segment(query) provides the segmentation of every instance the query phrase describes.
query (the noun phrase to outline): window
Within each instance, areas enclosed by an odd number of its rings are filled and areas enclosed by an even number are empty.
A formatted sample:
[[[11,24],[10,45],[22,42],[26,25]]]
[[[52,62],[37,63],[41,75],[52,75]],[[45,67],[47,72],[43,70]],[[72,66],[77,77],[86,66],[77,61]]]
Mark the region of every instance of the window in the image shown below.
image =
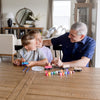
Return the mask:
[[[54,0],[53,3],[53,26],[56,27],[60,26],[61,25],[67,29],[69,30],[70,28],[70,20],[71,16],[70,18],[71,12],[71,1],[69,0],[61,0],[57,1],[59,0]]]

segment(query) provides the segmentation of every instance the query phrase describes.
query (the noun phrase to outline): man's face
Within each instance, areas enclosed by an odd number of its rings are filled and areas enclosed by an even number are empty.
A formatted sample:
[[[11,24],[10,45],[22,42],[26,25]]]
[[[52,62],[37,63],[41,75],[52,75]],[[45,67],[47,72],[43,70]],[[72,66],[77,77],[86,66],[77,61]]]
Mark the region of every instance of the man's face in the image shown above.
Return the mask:
[[[29,40],[30,44],[26,45],[25,48],[27,51],[34,50],[36,50],[36,39],[31,39],[33,40]]]
[[[38,48],[41,48],[42,47],[42,43],[43,43],[42,37],[40,33],[36,34],[35,33],[36,44]]]
[[[77,35],[77,31],[75,30],[70,30],[69,36],[67,36],[71,39],[70,40],[72,43],[81,41],[84,37],[84,35]]]

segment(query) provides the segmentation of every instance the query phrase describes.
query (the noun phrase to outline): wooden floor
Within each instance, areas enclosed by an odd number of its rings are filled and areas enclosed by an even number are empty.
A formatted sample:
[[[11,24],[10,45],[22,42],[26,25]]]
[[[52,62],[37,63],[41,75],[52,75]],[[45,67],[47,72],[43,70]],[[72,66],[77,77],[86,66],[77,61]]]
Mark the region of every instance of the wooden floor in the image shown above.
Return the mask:
[[[11,63],[6,62],[4,63],[0,63],[0,100],[100,100],[100,69],[92,68],[84,68],[82,72],[75,72],[75,73],[71,75],[65,76],[59,77],[61,76],[55,75],[47,78],[43,72],[36,72],[30,71],[27,73],[26,74],[22,72],[23,68],[24,67],[16,67],[11,64]]]

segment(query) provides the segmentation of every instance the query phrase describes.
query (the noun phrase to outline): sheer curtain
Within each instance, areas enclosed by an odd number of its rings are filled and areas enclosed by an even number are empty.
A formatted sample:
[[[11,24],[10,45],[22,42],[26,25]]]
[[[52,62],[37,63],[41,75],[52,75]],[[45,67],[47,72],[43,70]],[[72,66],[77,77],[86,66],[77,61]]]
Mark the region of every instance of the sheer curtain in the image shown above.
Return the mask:
[[[2,18],[1,7],[1,0],[0,1],[0,33],[1,35],[1,31],[2,23]]]
[[[47,29],[50,29],[52,26],[52,17],[53,5],[53,0],[48,0],[48,9],[47,22]]]
[[[1,19],[1,0],[0,1],[0,21]]]

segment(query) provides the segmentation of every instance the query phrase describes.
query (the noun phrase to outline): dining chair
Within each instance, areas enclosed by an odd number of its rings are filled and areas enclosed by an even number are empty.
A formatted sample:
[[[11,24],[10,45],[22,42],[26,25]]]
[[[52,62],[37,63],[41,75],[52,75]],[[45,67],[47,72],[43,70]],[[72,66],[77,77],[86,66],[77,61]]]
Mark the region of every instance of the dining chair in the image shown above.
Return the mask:
[[[0,34],[0,54],[1,58],[3,56],[11,56],[12,60],[13,63],[14,57],[15,53],[16,55],[15,47],[17,40],[17,38],[12,34]]]
[[[62,45],[56,46],[53,45],[53,49],[55,54],[55,57],[57,57],[57,51],[59,51],[59,55],[61,60],[62,58]]]

